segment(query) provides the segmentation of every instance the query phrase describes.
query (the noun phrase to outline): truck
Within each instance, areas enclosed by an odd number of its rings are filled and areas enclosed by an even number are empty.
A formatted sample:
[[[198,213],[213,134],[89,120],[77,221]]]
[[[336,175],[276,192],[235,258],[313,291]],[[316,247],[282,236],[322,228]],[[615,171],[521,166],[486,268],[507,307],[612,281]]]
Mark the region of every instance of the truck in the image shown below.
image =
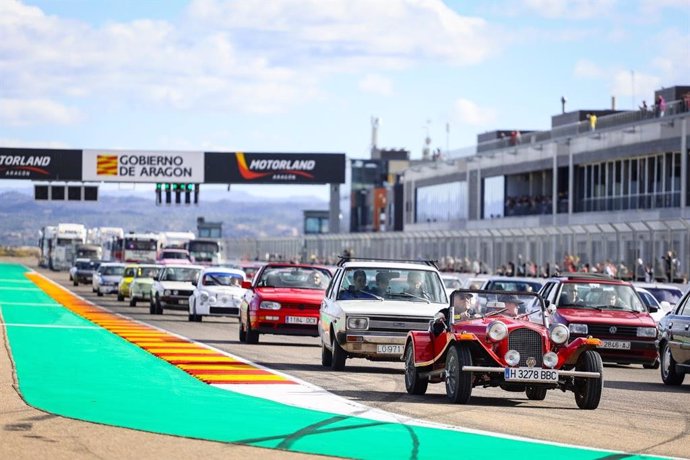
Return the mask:
[[[195,239],[188,242],[187,249],[189,251],[192,262],[193,263],[201,265],[219,265],[224,263],[224,249],[221,241],[213,239]]]
[[[53,237],[56,231],[56,226],[44,226],[39,232],[39,241],[38,243],[40,255],[39,256],[39,267],[49,268],[52,251]]]
[[[162,239],[159,233],[129,233],[124,235],[123,242],[123,261],[127,263],[155,263],[159,251],[162,247]]]
[[[92,240],[92,243],[100,245],[102,249],[102,256],[103,260],[114,261],[123,261],[123,256],[122,251],[124,232],[123,228],[119,227],[98,227],[94,229]]]
[[[83,224],[69,223],[59,223],[55,228],[52,238],[51,249],[49,261],[49,268],[56,271],[68,269],[74,264],[77,245],[81,245],[85,244],[87,232],[86,228]]]

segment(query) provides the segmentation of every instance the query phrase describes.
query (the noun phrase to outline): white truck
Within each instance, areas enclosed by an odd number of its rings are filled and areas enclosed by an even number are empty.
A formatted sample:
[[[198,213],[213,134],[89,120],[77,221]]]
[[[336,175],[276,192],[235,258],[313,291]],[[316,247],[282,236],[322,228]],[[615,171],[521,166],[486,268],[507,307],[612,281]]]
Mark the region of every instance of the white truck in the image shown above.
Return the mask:
[[[122,242],[124,235],[124,229],[120,227],[98,227],[93,230],[92,243],[100,245],[102,249],[102,259],[109,261],[122,261]]]
[[[50,262],[52,251],[53,238],[57,228],[56,226],[44,226],[39,232],[39,248],[40,252],[39,261],[39,266],[46,268],[50,268]]]
[[[53,270],[59,271],[60,270],[69,269],[74,263],[77,245],[85,244],[87,232],[86,228],[83,224],[67,223],[59,223],[56,227],[52,237],[52,244],[49,262],[49,267]]]

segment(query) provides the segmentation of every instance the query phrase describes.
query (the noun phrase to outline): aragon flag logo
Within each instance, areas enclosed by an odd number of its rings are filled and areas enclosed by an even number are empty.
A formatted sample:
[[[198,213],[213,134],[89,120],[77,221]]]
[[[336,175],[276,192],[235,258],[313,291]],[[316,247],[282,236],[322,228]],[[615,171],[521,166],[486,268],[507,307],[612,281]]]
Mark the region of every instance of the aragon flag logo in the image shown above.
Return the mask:
[[[96,171],[97,175],[113,176],[117,176],[118,164],[118,155],[97,155],[97,166]]]

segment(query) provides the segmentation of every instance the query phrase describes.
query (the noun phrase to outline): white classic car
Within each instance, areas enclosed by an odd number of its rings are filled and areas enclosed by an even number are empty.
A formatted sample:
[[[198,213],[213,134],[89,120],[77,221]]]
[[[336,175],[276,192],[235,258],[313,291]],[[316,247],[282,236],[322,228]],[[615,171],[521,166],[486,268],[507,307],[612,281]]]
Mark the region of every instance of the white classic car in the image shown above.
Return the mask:
[[[343,259],[339,264],[335,275],[327,290],[321,306],[318,326],[322,351],[322,364],[336,370],[344,370],[346,358],[364,358],[374,361],[400,361],[409,330],[428,330],[430,322],[441,309],[448,307],[449,301],[439,273],[433,262],[409,262]]]
[[[98,296],[103,296],[104,294],[117,293],[118,289],[119,283],[122,278],[125,266],[123,263],[102,263],[95,272],[92,278],[92,290],[97,293]]]
[[[162,314],[165,307],[178,306],[188,307],[189,298],[192,294],[195,288],[194,284],[198,279],[200,273],[205,267],[186,264],[187,265],[169,265],[161,267],[155,278],[151,287],[150,304],[150,314]]]
[[[141,264],[133,269],[133,277],[129,285],[128,291],[129,305],[133,307],[136,306],[138,301],[149,301],[150,298],[153,281],[161,267],[159,265]]]
[[[189,299],[189,321],[201,321],[203,316],[223,316],[240,317],[240,306],[246,289],[242,288],[242,284],[245,280],[245,274],[242,270],[222,267],[208,267],[201,272],[195,289]]]

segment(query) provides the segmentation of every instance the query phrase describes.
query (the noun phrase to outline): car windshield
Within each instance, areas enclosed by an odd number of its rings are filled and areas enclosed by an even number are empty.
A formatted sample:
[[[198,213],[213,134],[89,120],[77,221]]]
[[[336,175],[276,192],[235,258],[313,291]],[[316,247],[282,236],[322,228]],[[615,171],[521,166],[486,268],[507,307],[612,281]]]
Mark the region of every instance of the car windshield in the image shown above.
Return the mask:
[[[349,268],[345,270],[338,292],[338,298],[344,300],[357,300],[376,299],[382,301],[390,300],[433,303],[448,303],[445,287],[437,272],[429,270],[381,267],[377,268],[367,267],[365,268]]]
[[[443,280],[444,286],[449,289],[457,289],[463,286],[460,280],[456,278],[445,278],[444,276]]]
[[[544,304],[541,298],[535,293],[526,293],[522,291],[491,291],[475,289],[471,290],[460,289],[453,292],[450,304],[453,310],[455,323],[480,318],[500,316],[546,325],[546,316],[544,313]]]
[[[240,287],[243,279],[240,274],[220,272],[208,272],[203,275],[201,284],[204,286],[217,286],[236,287]]]
[[[163,259],[188,259],[188,255],[186,252],[176,251],[163,251],[161,254],[160,258]]]
[[[122,276],[124,272],[124,267],[120,266],[110,266],[106,267],[102,267],[102,275],[115,276]]]
[[[490,280],[485,288],[486,290],[505,291],[537,292],[539,291],[542,285],[538,282],[534,281],[510,280]]]
[[[646,288],[659,302],[666,301],[673,305],[677,304],[680,300],[683,294],[680,290],[667,288]]]
[[[82,270],[90,270],[94,269],[98,267],[94,262],[88,261],[79,261],[75,264],[77,269]]]
[[[257,281],[257,286],[262,287],[292,288],[311,289],[326,289],[330,281],[331,277],[327,271],[313,267],[266,267],[261,274],[261,278]]]
[[[157,267],[139,267],[136,272],[135,277],[138,278],[151,278],[155,277],[158,272],[159,268]]]
[[[190,282],[196,280],[201,269],[197,268],[188,268],[176,267],[174,268],[169,268],[165,269],[161,276],[161,281],[167,281]]]
[[[574,308],[608,310],[618,310],[638,312],[647,311],[632,286],[626,285],[595,283],[583,283],[564,283],[561,287],[557,303],[558,308]]]

